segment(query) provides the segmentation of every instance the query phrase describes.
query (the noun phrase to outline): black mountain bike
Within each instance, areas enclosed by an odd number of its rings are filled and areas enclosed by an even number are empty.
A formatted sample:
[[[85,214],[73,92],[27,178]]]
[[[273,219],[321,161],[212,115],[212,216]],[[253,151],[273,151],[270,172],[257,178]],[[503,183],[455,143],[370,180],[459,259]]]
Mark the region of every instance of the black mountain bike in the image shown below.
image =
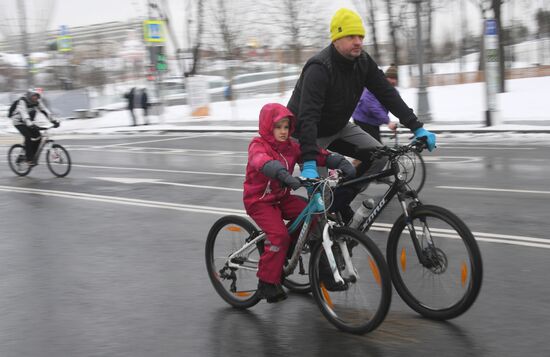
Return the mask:
[[[8,152],[8,162],[11,169],[14,173],[20,176],[25,176],[29,174],[33,167],[39,163],[40,154],[46,147],[46,162],[49,169],[56,177],[65,177],[70,172],[71,166],[71,160],[68,152],[64,147],[59,144],[56,144],[53,139],[50,139],[47,127],[39,127],[39,130],[42,131],[42,138],[39,146],[33,159],[35,165],[31,165],[27,162],[25,146],[21,144],[16,144],[11,147]]]
[[[416,191],[410,187],[401,171],[402,167],[401,160],[413,152],[421,152],[425,147],[425,140],[420,140],[404,146],[382,147],[372,152],[372,159],[388,157],[388,168],[376,174],[361,177],[342,183],[342,186],[355,185],[360,186],[372,181],[383,179],[389,185],[388,189],[373,207],[369,214],[361,220],[357,228],[376,241],[380,231],[384,236],[388,230],[386,258],[395,289],[408,306],[425,317],[438,320],[444,320],[456,317],[467,311],[475,301],[481,289],[483,272],[482,257],[476,241],[472,233],[463,221],[450,211],[442,207],[424,204],[420,201]],[[376,219],[394,196],[398,199],[403,212],[392,225],[375,223]]]

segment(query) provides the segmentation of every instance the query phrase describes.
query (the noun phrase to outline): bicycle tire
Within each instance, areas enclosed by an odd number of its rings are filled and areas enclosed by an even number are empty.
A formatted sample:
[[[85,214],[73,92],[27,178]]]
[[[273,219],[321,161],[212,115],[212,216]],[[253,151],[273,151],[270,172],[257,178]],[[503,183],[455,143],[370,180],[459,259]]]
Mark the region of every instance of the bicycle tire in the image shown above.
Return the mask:
[[[473,235],[464,222],[451,212],[439,206],[423,205],[413,209],[409,217],[401,216],[395,222],[390,232],[387,245],[387,260],[393,282],[396,290],[405,303],[415,311],[425,317],[436,320],[447,320],[459,316],[468,310],[475,301],[481,289],[483,272],[481,253]],[[429,262],[425,266],[420,262],[417,256],[408,232],[407,223],[412,224],[424,253],[431,254]],[[423,245],[427,231],[434,243],[434,249]],[[460,258],[459,253],[464,253],[467,258]],[[457,288],[457,294],[452,293],[452,288]],[[422,226],[422,231],[415,227]]]
[[[282,280],[282,285],[291,291],[296,293],[303,294],[307,294],[311,292],[311,285],[309,279],[309,263],[311,255],[311,249],[309,244],[306,244],[303,248],[301,254],[301,260],[300,264],[305,268],[303,272],[301,271],[301,267],[297,267],[298,272],[288,276],[285,276]],[[306,279],[308,281],[299,281]]]
[[[24,176],[28,175],[32,168],[32,166],[29,166],[26,161],[26,151],[24,146],[20,144],[15,144],[10,147],[8,154],[8,161],[10,168],[16,175],[20,176]]]
[[[332,227],[330,231],[331,239],[334,243],[332,248],[338,268],[346,282],[346,289],[338,291],[329,288],[323,279],[330,279],[320,277],[320,264],[322,257],[326,257],[322,243],[316,245],[311,255],[310,274],[313,296],[325,318],[332,324],[342,331],[357,334],[364,334],[377,328],[384,320],[388,312],[391,302],[391,278],[383,255],[375,243],[362,233],[349,227]],[[343,255],[336,250],[339,241],[343,241],[349,249],[353,267],[357,275],[354,279],[351,275],[347,275],[341,270],[343,261],[337,257]]]
[[[424,186],[426,178],[426,167],[425,162],[421,154],[415,151],[411,151],[406,154],[399,157],[398,161],[400,164],[400,172],[406,177],[405,182],[413,189],[418,193],[421,191]]]
[[[244,245],[246,238],[258,232],[252,223],[243,217],[229,215],[231,216],[225,216],[216,221],[210,230],[206,241],[205,254],[206,265],[209,277],[216,291],[222,299],[235,308],[244,309],[249,308],[257,304],[261,299],[257,290],[257,283],[256,272],[240,269],[225,268],[223,263],[229,255]],[[222,271],[235,275],[235,291],[231,291],[231,287],[230,278],[223,276]],[[232,242],[227,241],[219,242],[224,239],[235,238]],[[225,231],[229,232],[227,237],[220,233]],[[226,243],[232,247],[226,248],[221,248]],[[260,253],[258,250],[257,256],[259,260]],[[216,265],[216,261],[220,261],[220,265]],[[244,289],[238,290],[241,285]]]
[[[68,175],[71,169],[71,159],[69,154],[67,150],[61,145],[57,144],[53,144],[51,148],[47,150],[46,155],[46,159],[47,165],[50,171],[57,177],[64,177]]]

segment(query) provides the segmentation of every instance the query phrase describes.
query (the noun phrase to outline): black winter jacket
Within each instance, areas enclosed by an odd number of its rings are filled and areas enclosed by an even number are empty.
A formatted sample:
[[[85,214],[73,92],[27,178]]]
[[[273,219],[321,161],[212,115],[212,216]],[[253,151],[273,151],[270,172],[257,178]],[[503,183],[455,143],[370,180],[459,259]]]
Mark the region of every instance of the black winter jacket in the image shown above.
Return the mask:
[[[334,135],[346,126],[356,106],[365,87],[376,96],[379,101],[407,127],[412,130],[422,127],[412,109],[406,105],[395,88],[391,86],[378,66],[364,50],[359,57],[353,60],[345,59],[332,44],[308,60],[304,67],[287,106],[294,113],[298,120],[296,135],[301,145],[302,157],[304,161],[315,160],[319,150],[316,143],[316,138]]]

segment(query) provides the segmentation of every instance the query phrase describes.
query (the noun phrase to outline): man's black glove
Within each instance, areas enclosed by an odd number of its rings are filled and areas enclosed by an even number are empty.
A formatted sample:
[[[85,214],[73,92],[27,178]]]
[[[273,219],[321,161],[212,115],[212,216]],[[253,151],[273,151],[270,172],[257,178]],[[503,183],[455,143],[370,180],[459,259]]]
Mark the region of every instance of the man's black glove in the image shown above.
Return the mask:
[[[53,121],[52,124],[53,122],[53,127],[56,128],[58,128],[60,126],[60,122],[58,121]]]
[[[355,177],[356,173],[356,169],[345,157],[337,153],[333,153],[328,156],[327,161],[327,167],[330,169],[337,169],[342,171],[343,175],[347,178],[351,178]]]
[[[29,126],[29,129],[33,131],[39,131],[39,127],[37,125],[33,124]]]

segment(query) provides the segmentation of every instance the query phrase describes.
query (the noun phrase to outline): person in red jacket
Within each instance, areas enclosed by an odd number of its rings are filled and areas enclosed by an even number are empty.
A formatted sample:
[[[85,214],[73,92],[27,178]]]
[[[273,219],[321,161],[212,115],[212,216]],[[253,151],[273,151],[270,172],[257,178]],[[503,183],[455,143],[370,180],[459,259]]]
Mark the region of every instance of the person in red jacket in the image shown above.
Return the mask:
[[[258,288],[260,295],[270,303],[284,300],[287,296],[281,285],[281,277],[284,264],[291,241],[287,228],[284,221],[296,218],[305,207],[306,203],[302,198],[290,194],[290,190],[295,190],[301,187],[300,181],[292,175],[294,167],[300,160],[301,154],[299,143],[289,138],[296,126],[295,116],[283,105],[276,103],[269,103],[262,107],[259,118],[259,136],[252,139],[248,149],[248,161],[244,186],[243,199],[246,212],[267,235],[264,247],[264,251],[260,258],[257,275],[259,279]],[[346,158],[338,154],[331,154],[324,149],[320,149],[316,159],[319,165],[342,170],[345,176],[355,176],[355,169]]]

